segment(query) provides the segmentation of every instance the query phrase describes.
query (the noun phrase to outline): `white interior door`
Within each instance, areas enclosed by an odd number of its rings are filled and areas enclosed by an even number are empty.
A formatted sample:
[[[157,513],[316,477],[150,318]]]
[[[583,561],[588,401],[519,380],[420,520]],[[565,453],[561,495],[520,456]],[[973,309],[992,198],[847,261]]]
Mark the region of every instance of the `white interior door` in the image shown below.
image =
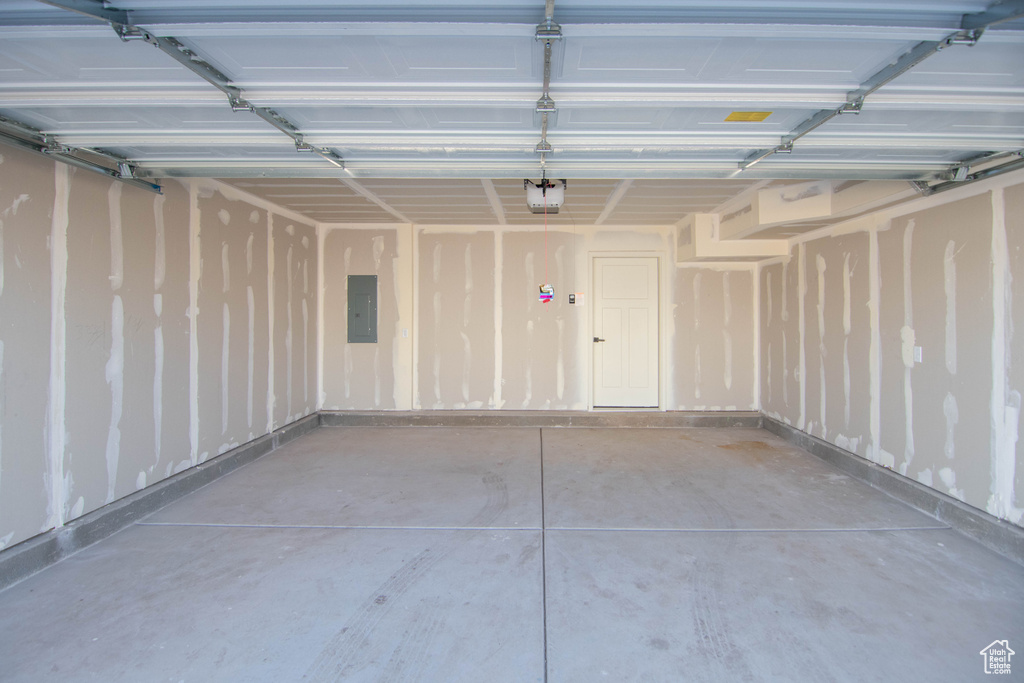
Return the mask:
[[[595,257],[593,265],[594,287],[594,407],[658,407],[659,403],[659,322],[658,259],[654,257]]]

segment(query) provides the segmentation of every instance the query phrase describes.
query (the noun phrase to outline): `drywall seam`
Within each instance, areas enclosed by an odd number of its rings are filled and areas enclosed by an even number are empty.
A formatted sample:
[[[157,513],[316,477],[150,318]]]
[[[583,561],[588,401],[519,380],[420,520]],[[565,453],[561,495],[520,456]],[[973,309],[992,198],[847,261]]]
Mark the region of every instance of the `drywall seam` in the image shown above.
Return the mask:
[[[944,286],[946,301],[945,330],[945,359],[947,371],[952,375],[956,375],[957,369],[956,301],[957,284],[956,275],[956,246],[955,241],[948,240],[944,255]]]
[[[294,332],[293,323],[293,258],[294,254],[293,245],[289,244],[286,253],[286,320],[287,324],[285,334],[286,385],[285,391],[286,403],[286,422],[291,422],[293,413],[293,336]]]
[[[227,301],[222,303],[222,334],[221,367],[221,433],[222,437],[227,437],[229,422],[230,370],[230,330],[231,326],[230,311]]]
[[[275,350],[274,346],[275,308],[275,272],[274,237],[273,233],[274,225],[274,213],[268,211],[267,218],[267,252],[268,332],[267,370],[268,376],[267,399],[267,421],[265,433],[270,433],[274,431],[274,415],[276,399],[275,388]]]
[[[47,456],[48,464],[46,482],[49,494],[47,516],[41,531],[63,526],[65,522],[64,459],[66,444],[65,410],[66,405],[66,300],[68,259],[67,232],[69,224],[70,169],[66,164],[55,163],[55,193],[50,236],[51,295],[50,308],[51,319],[50,332],[50,371],[47,432]]]
[[[1016,457],[1021,401],[1020,391],[1009,389],[1007,376],[1010,363],[1008,350],[1012,335],[1012,321],[1009,310],[1011,277],[1009,267],[1009,254],[1005,217],[1005,199],[1002,189],[992,191],[992,213],[993,219],[991,247],[993,305],[992,354],[992,392],[990,401],[991,445],[991,494],[987,503],[987,511],[998,517],[1020,524],[1024,516],[1024,509],[1017,507],[1014,495]]]
[[[732,384],[732,371],[733,367],[731,321],[732,313],[732,302],[731,285],[728,271],[722,274],[723,316],[723,354],[724,358],[723,383],[726,390],[731,392]]]
[[[399,410],[411,410],[413,406],[413,389],[414,365],[413,344],[418,332],[414,322],[413,291],[416,287],[414,276],[415,259],[413,245],[413,235],[415,228],[412,224],[405,224],[395,229],[396,235],[397,254],[393,269],[398,316],[396,322],[394,351],[396,360],[394,367],[394,394],[395,408]],[[408,336],[411,327],[412,339]]]
[[[303,235],[302,243],[304,248],[303,271],[303,294],[300,303],[303,324],[302,331],[302,356],[303,378],[303,404],[299,416],[309,415],[311,411],[309,392],[309,361],[309,342],[310,338],[309,303],[310,294],[309,289],[309,274],[310,260],[308,252],[309,240]],[[317,361],[314,356],[314,363]]]
[[[114,295],[111,314],[111,349],[109,359],[105,369],[105,378],[111,392],[111,413],[106,446],[107,486],[107,494],[105,502],[108,504],[114,501],[121,440],[120,423],[123,413],[124,369],[124,310],[121,295]]]
[[[774,328],[774,310],[773,273],[760,265],[758,269],[764,272],[765,282],[765,300],[767,304],[767,320],[763,322],[769,335],[764,353],[766,360],[764,371],[765,382],[761,389],[766,395],[760,399],[763,408],[769,409],[775,406],[774,393],[773,364],[771,348],[772,344],[771,336]],[[772,414],[778,414],[776,410]]]
[[[247,426],[250,440],[255,436],[252,431],[254,406],[255,362],[255,299],[252,281],[253,261],[253,249],[255,237],[255,232],[249,232],[246,244],[246,282],[247,318],[247,367],[246,406]],[[258,222],[258,214],[254,213],[255,222]]]
[[[163,403],[164,344],[162,320],[162,290],[166,274],[166,238],[163,208],[167,196],[162,194],[154,197],[154,217],[155,233],[154,256],[154,289],[153,304],[156,323],[154,330],[154,375],[153,398],[154,440],[154,467],[160,463],[162,449]]]
[[[798,356],[799,388],[799,417],[797,425],[797,429],[804,430],[806,422],[806,320],[805,301],[807,292],[806,273],[806,247],[802,242],[798,247],[798,320],[799,342]]]
[[[122,224],[121,215],[121,201],[123,185],[116,182],[111,184],[108,193],[108,206],[110,221],[110,255],[111,259],[110,268],[110,282],[113,291],[118,291],[122,288],[124,273]]]
[[[790,260],[791,256],[787,255],[775,257],[756,260],[756,264],[762,267],[765,267],[778,264],[786,264]]]
[[[753,346],[753,374],[751,409],[760,411],[762,406],[761,391],[762,378],[761,373],[762,368],[761,359],[761,309],[760,305],[761,295],[761,282],[762,266],[759,262],[751,266],[752,286]],[[769,307],[770,305],[770,291],[769,294]]]
[[[352,348],[352,344],[346,343],[343,347],[343,376],[344,396],[346,400],[350,399],[351,395],[353,367]],[[348,298],[348,278],[351,273],[351,258],[353,249],[351,245],[345,247],[343,254],[343,283],[342,300],[347,302]]]
[[[404,320],[402,305],[403,296],[402,291],[402,278],[401,255],[404,251],[403,236],[401,230],[395,230],[395,251],[391,259],[391,277],[395,300],[396,314],[392,334],[391,357],[392,379],[392,399],[395,409],[403,409],[403,401],[402,396],[404,388],[402,366],[402,353],[404,349],[403,338],[401,331]]]
[[[0,338],[0,396],[4,397],[3,401],[6,401],[6,390],[4,374],[4,341]],[[3,460],[3,421],[0,419],[0,490],[2,490]],[[2,550],[13,537],[13,532],[6,538],[0,538],[0,550]],[[0,221],[0,233],[2,233],[2,221]],[[0,252],[0,261],[3,256]]]
[[[555,320],[557,328],[556,351],[556,358],[555,397],[560,406],[564,398],[565,378],[564,337],[565,320],[560,316],[556,316]],[[560,279],[564,279],[563,275],[566,271],[564,267],[564,259],[565,245],[559,245],[555,251],[556,272]]]
[[[566,379],[566,364],[565,335],[567,320],[573,319],[569,316],[556,315],[557,335],[556,373],[556,397],[559,402],[555,409],[566,409],[570,406],[566,403],[562,403],[565,399]],[[575,278],[576,268],[575,242],[565,245],[561,245],[556,248],[555,256],[558,279],[568,292],[574,292],[576,288]],[[570,260],[566,258],[566,252],[571,251]],[[571,268],[567,268],[565,262],[571,263]],[[570,314],[575,313],[576,309],[570,309]]]
[[[197,182],[193,181],[189,183],[190,211],[190,232],[189,247],[190,251],[189,282],[189,338],[190,342],[189,361],[189,393],[190,405],[189,422],[190,444],[190,459],[193,466],[198,464],[199,418],[199,350],[197,317],[199,313],[198,300],[199,280],[201,272],[201,262],[200,243],[201,235],[200,212],[198,202],[198,194],[199,190]]]
[[[906,225],[903,237],[903,285],[904,325],[901,330],[902,354],[904,369],[904,384],[905,440],[904,461],[900,464],[899,473],[906,475],[915,454],[913,419],[913,404],[912,373],[915,360],[916,333],[914,329],[913,314],[912,283],[912,250],[915,221],[911,218]]]
[[[314,227],[318,224],[313,220],[299,213],[221,181],[207,178],[198,180],[206,187],[218,192],[227,199],[242,202],[260,208],[277,215],[303,224],[310,227]]]
[[[248,284],[246,289],[247,299],[247,387],[246,405],[247,426],[250,431],[251,438],[254,414],[255,362],[255,298],[253,285]]]
[[[3,295],[5,276],[4,263],[4,225],[3,220],[0,220],[0,296]],[[16,199],[15,205],[11,207],[13,208],[20,202]],[[20,195],[19,200],[23,197],[27,197],[27,195]],[[2,156],[0,156],[0,162],[2,162]]]
[[[881,291],[878,232],[877,224],[868,232],[869,242],[869,301],[868,305],[870,337],[869,346],[869,427],[871,438],[869,458],[878,464],[881,460],[881,379],[880,356],[881,350],[880,307]]]
[[[467,407],[469,403],[472,362],[472,355],[471,340],[464,330],[469,328],[472,309],[472,297],[474,289],[472,267],[472,245],[467,242],[464,251],[464,294],[462,324],[463,330],[460,330],[464,348],[462,382],[462,389],[463,405],[458,407]]]
[[[117,293],[122,289],[124,278],[124,262],[121,205],[123,184],[113,182],[108,191],[108,207],[110,223],[110,271],[109,282],[114,293],[111,314],[111,350],[105,369],[105,378],[111,392],[111,412],[106,445],[107,487],[106,503],[114,502],[121,441],[120,423],[123,415],[124,369],[124,310],[122,298]]]
[[[693,322],[694,350],[693,375],[694,391],[694,400],[700,401],[701,397],[701,368],[700,337],[699,333],[701,322],[701,277],[702,273],[698,272],[694,276],[692,284],[693,304]]]
[[[399,211],[390,206],[387,202],[352,178],[338,178],[339,181],[364,198],[376,205],[383,210],[403,222],[413,222]]]
[[[533,354],[528,354],[526,360],[524,371],[524,399],[520,408],[526,410],[532,401],[532,388]],[[527,251],[524,260],[524,269],[528,289],[533,283],[538,281],[535,272],[534,260],[535,256],[534,251]],[[532,317],[527,319],[525,349],[533,349],[533,343],[534,321]],[[528,316],[533,307],[532,297],[528,306]]]
[[[382,256],[385,248],[384,243],[384,237],[381,235],[376,235],[372,237],[372,255],[374,262],[374,273],[377,278],[378,286],[378,292],[380,288],[380,272]],[[375,344],[374,347],[374,361],[373,365],[374,369],[373,373],[374,379],[374,407],[379,409],[381,398],[380,346]]]
[[[671,246],[674,241],[674,230],[670,227],[661,233],[662,241],[661,247],[652,254],[656,259],[657,273],[657,317],[656,326],[658,338],[658,371],[656,378],[658,385],[658,410],[664,412],[670,409],[668,387],[672,382],[671,367],[668,361],[670,345],[674,343],[674,338],[668,337],[668,326],[664,323],[671,314],[671,293],[674,289],[673,284],[674,268],[668,268],[671,257]]]
[[[222,291],[225,296],[222,306],[222,338],[221,361],[221,397],[222,437],[227,437],[229,421],[230,377],[230,331],[231,325],[230,310],[227,299],[227,295],[230,290],[230,253],[228,241],[222,241],[221,250]]]
[[[844,406],[844,425],[842,431],[845,435],[849,433],[851,418],[851,373],[849,349],[850,336],[852,332],[852,272],[850,264],[850,253],[846,251],[844,255],[843,276],[843,330],[844,334],[843,351],[843,384]]]
[[[494,281],[493,292],[494,324],[494,349],[493,353],[494,369],[493,392],[491,402],[491,407],[500,410],[504,404],[502,393],[503,369],[503,348],[502,344],[503,324],[502,282],[503,276],[503,252],[504,230],[494,230]]]
[[[609,197],[605,200],[605,206],[601,214],[595,219],[594,224],[596,226],[604,224],[614,211],[620,202],[628,192],[634,182],[633,179],[625,179],[619,181],[616,187]]]
[[[817,283],[817,322],[819,346],[819,415],[822,439],[827,439],[827,426],[826,422],[827,410],[826,363],[827,350],[825,344],[825,275],[827,267],[826,260],[822,254],[816,254]]]
[[[420,292],[419,270],[420,248],[419,242],[420,232],[416,225],[410,224],[412,245],[411,254],[412,288],[412,333],[411,386],[412,408],[418,410],[422,408],[419,383],[419,333],[420,329],[419,320]]]
[[[434,286],[434,291],[432,303],[433,319],[432,336],[433,348],[433,377],[434,409],[444,409],[441,399],[441,355],[440,336],[442,295],[439,287],[441,267],[442,246],[440,242],[435,242],[432,257],[432,282]]]
[[[481,181],[484,191],[496,220],[501,226],[507,223],[505,212],[499,196],[495,188],[492,180],[484,178]]]
[[[317,336],[316,344],[317,364],[317,398],[316,407],[318,411],[324,409],[326,398],[324,382],[324,345],[325,341],[324,320],[324,301],[326,297],[322,295],[325,287],[324,262],[324,253],[327,230],[322,224],[318,224],[316,228],[317,248],[317,293],[318,291],[316,328]]]

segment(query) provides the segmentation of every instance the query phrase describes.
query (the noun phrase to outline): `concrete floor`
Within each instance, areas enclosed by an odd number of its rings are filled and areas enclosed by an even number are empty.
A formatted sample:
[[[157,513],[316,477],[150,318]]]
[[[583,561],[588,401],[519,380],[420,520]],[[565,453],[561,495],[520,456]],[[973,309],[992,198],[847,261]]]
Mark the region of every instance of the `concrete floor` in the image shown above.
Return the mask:
[[[738,429],[321,428],[0,594],[0,680],[191,681],[830,681],[983,681],[982,648],[999,638],[1024,647],[1024,569],[764,431]],[[1024,653],[1015,676],[1024,679]]]

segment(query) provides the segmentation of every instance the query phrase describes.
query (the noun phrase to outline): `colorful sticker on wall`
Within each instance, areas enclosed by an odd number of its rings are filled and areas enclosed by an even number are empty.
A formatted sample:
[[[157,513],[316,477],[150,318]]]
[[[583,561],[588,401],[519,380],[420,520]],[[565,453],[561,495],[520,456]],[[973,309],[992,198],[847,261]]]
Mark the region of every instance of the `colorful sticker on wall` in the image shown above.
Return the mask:
[[[539,286],[539,301],[545,303],[550,302],[553,298],[553,286],[549,284],[544,284]]]

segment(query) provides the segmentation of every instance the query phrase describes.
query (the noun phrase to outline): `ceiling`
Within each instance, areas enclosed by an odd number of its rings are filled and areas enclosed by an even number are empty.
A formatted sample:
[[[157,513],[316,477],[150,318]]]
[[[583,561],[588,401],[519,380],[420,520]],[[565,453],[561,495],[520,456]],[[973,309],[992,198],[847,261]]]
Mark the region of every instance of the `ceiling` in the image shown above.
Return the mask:
[[[304,0],[285,4],[263,0],[73,0],[4,0],[0,20],[0,131],[8,141],[144,185],[165,177],[216,177],[322,222],[525,223],[537,220],[525,209],[523,178],[569,178],[566,206],[553,221],[587,224],[671,224],[694,212],[713,211],[746,190],[801,179],[893,179],[937,183],[995,159],[1019,162],[1024,135],[1024,2],[1014,0],[994,5],[984,0],[618,0],[525,0],[428,2],[411,0]],[[761,120],[725,121],[734,112],[771,112]],[[550,107],[541,106],[548,65]]]

